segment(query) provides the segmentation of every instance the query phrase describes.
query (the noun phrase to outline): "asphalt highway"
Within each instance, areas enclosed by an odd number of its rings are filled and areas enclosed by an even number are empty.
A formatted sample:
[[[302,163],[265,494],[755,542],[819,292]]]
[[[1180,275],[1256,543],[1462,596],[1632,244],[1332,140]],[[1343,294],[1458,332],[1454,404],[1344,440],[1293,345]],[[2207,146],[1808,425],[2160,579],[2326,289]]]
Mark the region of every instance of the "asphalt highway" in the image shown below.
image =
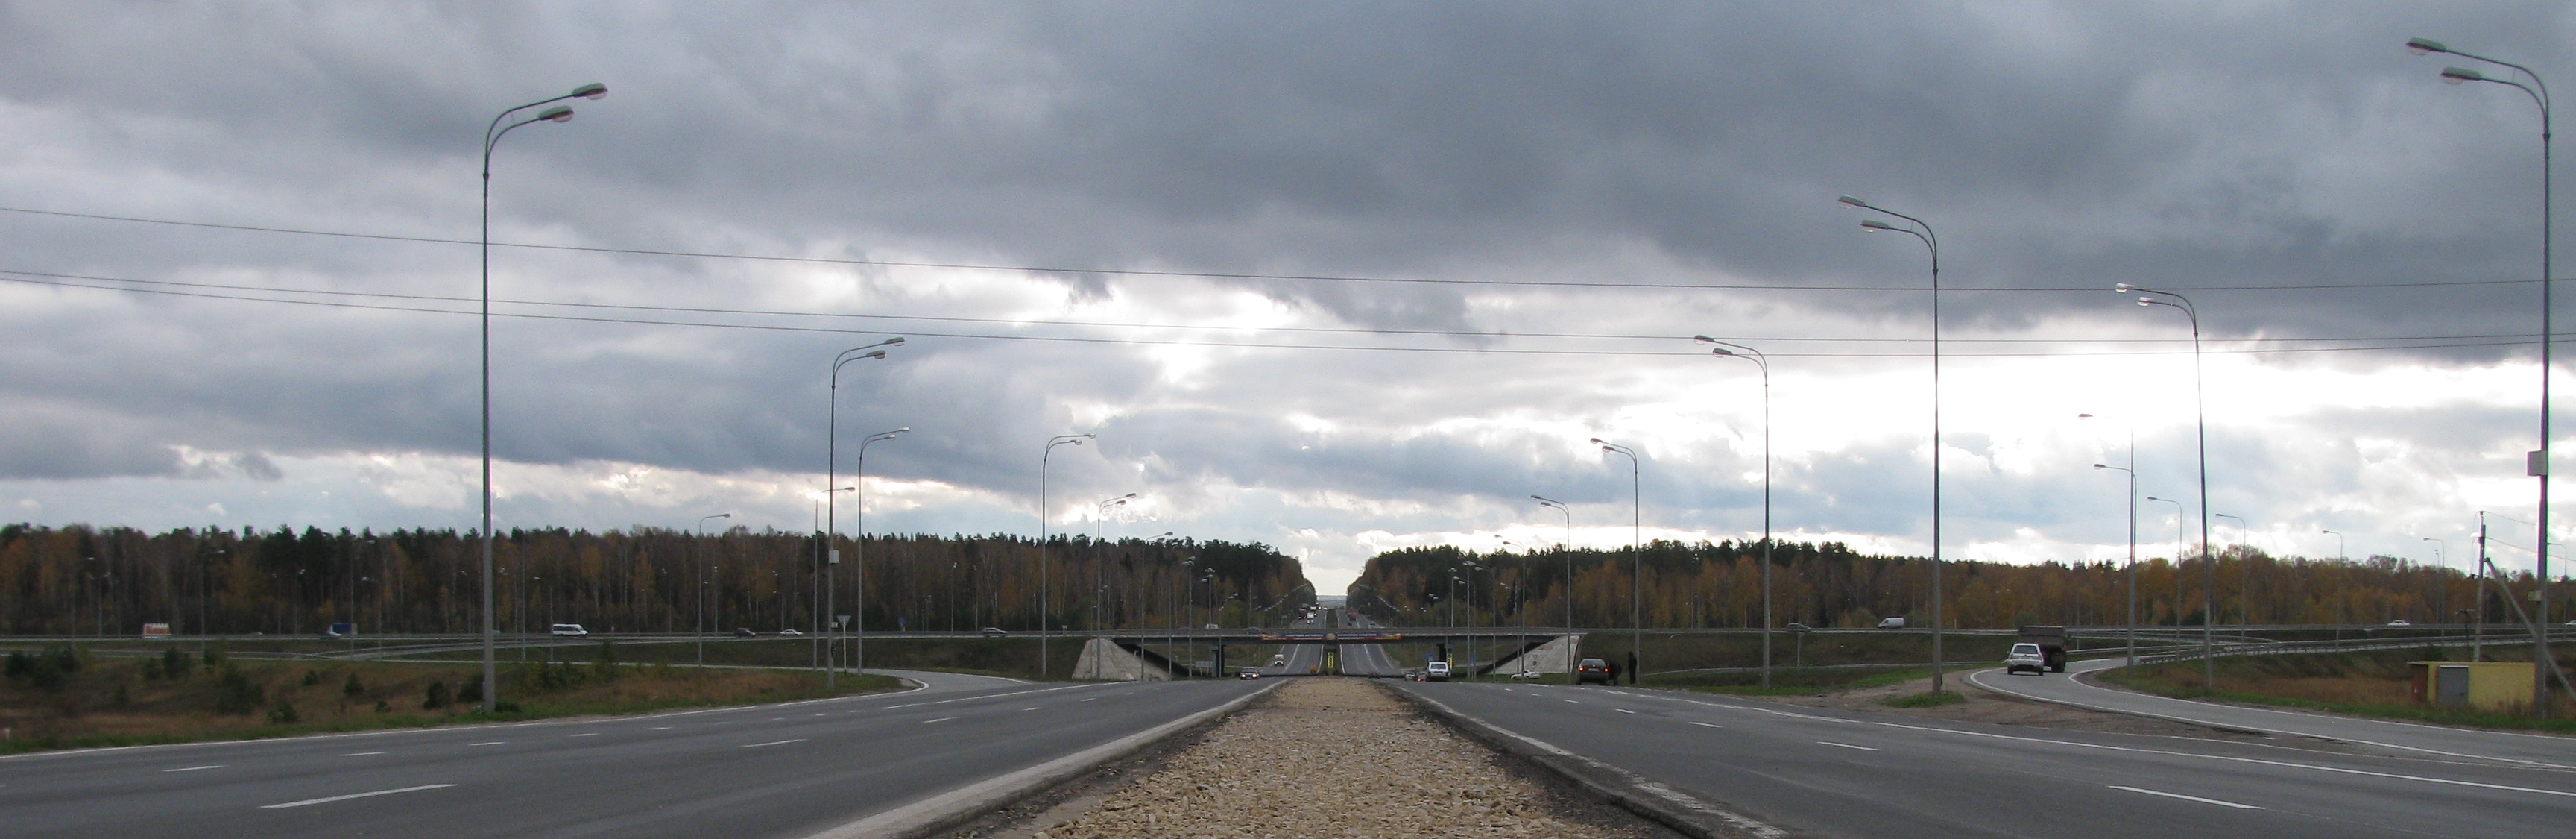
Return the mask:
[[[1781,828],[1833,837],[2106,837],[2261,836],[2270,839],[2377,837],[2481,837],[2557,835],[2576,819],[2576,773],[2429,758],[2338,754],[2230,742],[1929,721],[1893,715],[1815,710],[1721,697],[1636,689],[1481,683],[1396,683],[1405,689],[1527,738],[1609,764]]]
[[[670,836],[799,837],[1123,737],[1242,696],[1262,686],[1230,680],[1066,685],[933,673],[901,673],[930,685],[917,691],[774,705],[650,715],[252,741],[30,754],[0,759],[0,833],[12,837],[299,836],[328,837]]]
[[[2450,758],[2482,758],[2515,764],[2576,771],[2576,738],[2546,734],[2477,730],[2326,715],[2171,698],[2102,687],[2073,677],[2119,666],[2119,659],[2070,662],[2068,673],[2018,677],[1995,669],[1966,674],[1971,683],[1989,690],[2039,700],[2269,733],[2325,738],[2403,752]]]

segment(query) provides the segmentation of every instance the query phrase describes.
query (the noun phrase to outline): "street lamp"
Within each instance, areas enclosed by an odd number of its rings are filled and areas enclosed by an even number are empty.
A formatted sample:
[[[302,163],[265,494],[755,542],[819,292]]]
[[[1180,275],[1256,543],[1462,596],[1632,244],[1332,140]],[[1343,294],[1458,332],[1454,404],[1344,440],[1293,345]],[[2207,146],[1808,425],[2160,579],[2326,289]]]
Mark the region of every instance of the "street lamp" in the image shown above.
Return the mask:
[[[1102,500],[1096,503],[1094,550],[1095,578],[1093,631],[1101,631],[1104,617],[1104,604],[1106,587],[1105,576],[1105,558],[1101,546],[1103,522],[1110,508],[1125,505],[1139,496],[1132,492],[1121,496]]]
[[[885,348],[903,345],[905,339],[900,335],[871,344],[839,351],[831,364],[827,397],[827,488],[837,484],[837,375],[846,364],[861,360],[884,359],[888,354]],[[825,545],[827,553],[825,566],[817,571],[824,576],[818,588],[823,600],[822,607],[812,617],[814,631],[810,643],[819,649],[822,642],[825,615],[836,609],[836,572],[838,563],[836,502],[838,493],[827,492],[825,508]],[[827,689],[834,684],[835,669],[821,656],[815,656],[825,672]]]
[[[2530,80],[2529,86],[2510,78],[2495,78],[2469,68],[2445,67],[2439,74],[2445,83],[2455,85],[2470,81],[2494,82],[2523,90],[2539,108],[2542,145],[2542,257],[2541,273],[2542,304],[2540,449],[2532,454],[2526,472],[2539,480],[2535,583],[2538,600],[2533,619],[2536,662],[2551,661],[2547,633],[2548,620],[2550,484],[2548,475],[2552,446],[2551,417],[2551,387],[2554,341],[2552,254],[2551,102],[2545,83],[2537,73],[2523,65],[2451,49],[2438,41],[2412,37],[2405,46],[2413,54],[2444,53],[2515,70]],[[2535,667],[2531,708],[2535,719],[2548,717],[2547,668]]]
[[[701,586],[697,594],[699,633],[697,641],[697,663],[702,666],[704,662],[704,643],[706,634],[711,627],[707,621],[705,600],[710,573],[701,577]],[[700,542],[705,538],[703,528],[707,521],[714,519],[730,519],[733,514],[729,512],[700,517],[693,529],[697,532]],[[702,567],[712,567],[702,561]]]
[[[2128,490],[2128,539],[2126,575],[2127,601],[2127,666],[2136,666],[2137,590],[2136,575],[2137,525],[2137,481],[2134,465],[2134,442],[2132,442],[2129,466],[2112,466],[2101,463],[2092,464],[2094,469],[2119,471],[2127,474]]]
[[[1762,687],[1770,689],[1772,677],[1771,648],[1773,619],[1771,575],[1772,569],[1772,494],[1771,401],[1770,370],[1765,354],[1748,346],[1718,340],[1706,335],[1696,335],[1695,340],[1716,345],[1711,351],[1716,356],[1740,358],[1753,362],[1759,368],[1762,380],[1764,429],[1763,552],[1761,581],[1763,606],[1762,649]]]
[[[1596,437],[1589,441],[1600,446],[1604,452],[1624,455],[1630,460],[1632,467],[1632,641],[1630,677],[1632,685],[1637,682],[1636,670],[1642,666],[1642,569],[1641,538],[1641,464],[1632,449],[1605,441]]]
[[[2421,537],[2422,540],[2434,543],[2437,568],[2447,571],[2446,544],[2442,539],[2433,537]],[[2438,571],[2435,579],[2441,579]],[[2437,610],[2436,614],[2438,623],[2438,617],[2441,613]],[[2440,599],[2447,601],[2446,597]],[[2448,605],[2444,603],[2440,605]]]
[[[2197,430],[2201,560],[2204,565],[2204,674],[2206,687],[2214,693],[2214,622],[2215,563],[2210,552],[2208,492],[2208,463],[2206,443],[2205,382],[2202,357],[2201,332],[2195,306],[2181,294],[2119,283],[2114,288],[2121,293],[2137,293],[2136,302],[2141,307],[2168,307],[2184,313],[2189,321],[2193,341],[2195,376],[2195,405]]]
[[[495,710],[498,687],[494,653],[493,582],[493,498],[491,429],[490,274],[489,206],[492,152],[500,138],[515,128],[538,122],[566,123],[574,116],[572,107],[554,104],[572,98],[599,99],[607,94],[606,86],[593,82],[576,88],[568,94],[517,106],[500,112],[488,126],[482,147],[483,161],[481,176],[481,375],[482,571],[483,651],[482,672],[484,688],[480,709],[488,714]],[[532,118],[502,125],[511,115],[527,109],[551,105]]]
[[[1049,593],[1047,560],[1048,526],[1047,495],[1047,468],[1054,447],[1067,444],[1079,446],[1086,440],[1097,439],[1095,434],[1073,434],[1051,437],[1042,452],[1041,471],[1041,537],[1039,541],[1038,561],[1041,575],[1041,595],[1038,612],[1041,645],[1040,678],[1045,678],[1048,667],[1047,648],[1049,619],[1048,615]]]
[[[1880,219],[1864,219],[1859,223],[1864,230],[1875,232],[1897,232],[1913,236],[1926,245],[1930,255],[1931,283],[1932,403],[1932,590],[1933,658],[1931,692],[1936,695],[1942,692],[1944,680],[1943,652],[1945,628],[1943,614],[1942,561],[1942,452],[1941,369],[1940,268],[1937,235],[1928,223],[1918,218],[1873,205],[1861,199],[1846,195],[1838,198],[1838,203],[1847,207],[1875,212],[1907,221],[1912,227],[1893,226]]]
[[[865,604],[864,527],[864,494],[854,495],[854,528],[856,532],[853,545],[853,564],[856,577],[852,620],[839,629],[855,639],[851,658],[854,672],[864,676],[864,614]],[[863,486],[864,460],[866,448],[874,443],[889,440],[912,431],[910,427],[902,427],[893,430],[870,435],[862,439],[854,468],[854,487]],[[832,670],[827,668],[827,689],[832,685]]]
[[[2186,508],[2181,502],[2154,496],[2146,496],[2145,500],[2155,502],[2171,504],[2176,507],[2177,544],[2175,553],[2176,573],[2175,607],[2177,626],[2175,642],[2180,643],[2179,638],[2182,602],[2181,575],[2181,552],[2188,546]]]
[[[1565,568],[1565,578],[1563,582],[1563,593],[1566,617],[1563,630],[1572,635],[1574,626],[1573,603],[1573,557],[1570,550],[1571,532],[1570,507],[1563,502],[1532,494],[1530,498],[1543,506],[1558,509],[1563,514],[1565,537],[1559,548]],[[1575,674],[1576,659],[1572,654],[1563,656],[1566,664],[1566,674],[1570,680]]]
[[[2213,518],[2236,519],[2240,524],[2239,552],[2240,574],[2240,642],[2246,640],[2251,621],[2250,592],[2250,528],[2244,518],[2228,514],[2211,513]]]

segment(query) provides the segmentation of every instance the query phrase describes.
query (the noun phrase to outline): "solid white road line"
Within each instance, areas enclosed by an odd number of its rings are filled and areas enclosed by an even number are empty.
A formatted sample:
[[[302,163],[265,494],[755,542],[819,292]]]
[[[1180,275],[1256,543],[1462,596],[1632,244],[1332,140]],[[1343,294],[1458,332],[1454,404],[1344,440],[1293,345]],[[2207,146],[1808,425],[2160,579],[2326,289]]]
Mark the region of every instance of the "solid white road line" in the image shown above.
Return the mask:
[[[672,726],[655,726],[647,729],[650,730],[668,730],[672,728]]]
[[[259,809],[284,809],[392,794],[447,788],[457,786],[451,783],[442,783],[342,795],[311,799],[267,805],[262,805]]]
[[[1689,724],[1712,728],[1723,728],[1723,726],[1709,723],[1693,721],[1689,721]]]
[[[1878,748],[1839,743],[1828,741],[1815,741],[1820,744],[1839,747],[1849,749],[1873,751],[1880,751],[1883,749]]]
[[[1635,714],[1636,712],[1626,709],[1614,709],[1612,710],[1625,714]]]
[[[809,738],[795,738],[768,742],[743,745],[742,748],[750,748],[780,745],[804,741]]]
[[[347,753],[340,756],[346,757],[365,756],[369,756],[387,754],[383,751],[371,751],[367,752]]]
[[[485,741],[467,744],[470,747],[476,747],[502,745],[507,741]]]
[[[2110,785],[2109,788],[2139,793],[2240,809],[2259,810],[2267,809],[2262,807],[2220,800],[2120,785]]]
[[[188,767],[176,768],[161,770],[166,773],[179,772],[187,772],[219,768],[223,768],[224,765],[203,765]]]
[[[600,736],[598,732],[585,732],[583,733],[575,733],[567,736],[575,738],[582,737]]]
[[[945,717],[926,720],[924,720],[922,724],[936,723],[954,720],[957,717]]]

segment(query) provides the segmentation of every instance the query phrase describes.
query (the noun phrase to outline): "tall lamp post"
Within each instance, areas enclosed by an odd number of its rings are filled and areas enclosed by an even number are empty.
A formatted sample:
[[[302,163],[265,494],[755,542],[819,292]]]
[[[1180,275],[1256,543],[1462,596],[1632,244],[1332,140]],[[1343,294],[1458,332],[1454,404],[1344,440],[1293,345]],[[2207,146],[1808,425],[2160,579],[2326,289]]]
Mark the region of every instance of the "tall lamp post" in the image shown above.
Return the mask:
[[[1773,617],[1771,576],[1773,560],[1772,509],[1772,435],[1770,369],[1765,354],[1748,346],[1718,340],[1706,335],[1697,335],[1694,340],[1715,345],[1712,355],[1745,359],[1754,363],[1760,370],[1763,395],[1763,443],[1764,455],[1762,591],[1763,612],[1762,643],[1762,688],[1771,688],[1773,671],[1771,658]]]
[[[864,610],[865,606],[864,525],[864,495],[854,495],[854,526],[853,561],[856,586],[853,619],[839,628],[854,639],[851,661],[855,674],[864,675]],[[861,442],[854,467],[853,486],[863,486],[864,460],[867,447],[876,442],[887,441],[909,432],[911,427],[901,427],[893,430],[869,435]],[[831,671],[827,669],[827,689],[832,684]]]
[[[1643,664],[1642,647],[1641,464],[1632,449],[1596,438],[1591,438],[1590,443],[1599,445],[1604,452],[1623,455],[1631,461],[1632,470],[1632,651],[1631,684],[1635,684]]]
[[[1931,691],[1936,695],[1942,692],[1944,681],[1943,653],[1945,629],[1942,580],[1942,420],[1940,383],[1942,354],[1940,304],[1940,268],[1937,235],[1929,224],[1921,219],[1873,205],[1861,199],[1846,195],[1838,198],[1838,203],[1847,207],[1879,213],[1909,222],[1911,227],[1895,226],[1878,219],[1863,219],[1860,223],[1864,230],[1876,232],[1898,232],[1913,236],[1926,245],[1930,255],[1931,284],[1932,402],[1932,588],[1933,656]]]
[[[2247,639],[2252,615],[2250,605],[2250,529],[2245,519],[2235,515],[2211,513],[2213,518],[2236,519],[2240,526],[2240,537],[2237,544],[2240,548],[2240,643]]]
[[[2551,100],[2542,77],[2523,65],[2452,49],[2439,42],[2423,38],[2410,38],[2405,47],[2414,54],[2444,53],[2511,69],[2530,79],[2528,86],[2512,78],[2496,78],[2469,68],[2445,67],[2439,74],[2445,83],[2456,85],[2471,81],[2493,82],[2523,90],[2539,108],[2542,146],[2541,219],[2541,312],[2543,329],[2541,375],[2540,449],[2532,454],[2526,472],[2539,480],[2535,583],[2538,599],[2533,618],[2536,663],[2550,661],[2547,631],[2548,621],[2550,483],[2548,475],[2552,445],[2551,420],[2551,377],[2554,365],[2554,280],[2552,274]],[[2534,718],[2548,717],[2548,668],[2535,667],[2531,707]]]
[[[2433,542],[2435,547],[2437,569],[2447,570],[2447,547],[2444,540],[2434,537],[2421,537],[2422,541]],[[2447,605],[2446,595],[2437,606],[2432,623],[2439,623],[2444,616],[2440,608]],[[2436,579],[2441,579],[2437,572]]]
[[[1094,600],[1094,619],[1092,629],[1096,632],[1101,630],[1105,615],[1104,604],[1106,588],[1105,575],[1105,558],[1101,546],[1103,522],[1107,513],[1111,508],[1124,505],[1138,497],[1138,493],[1131,493],[1097,502],[1094,521],[1095,525],[1094,552],[1095,577]]]
[[[1571,532],[1570,508],[1563,502],[1532,494],[1530,498],[1543,506],[1559,509],[1563,516],[1565,537],[1559,548],[1565,567],[1565,578],[1563,583],[1565,614],[1564,630],[1571,635],[1574,626],[1573,605],[1573,558],[1570,550]],[[1570,649],[1563,657],[1566,663],[1566,675],[1571,679],[1574,675],[1576,660]]]
[[[1094,433],[1052,436],[1042,452],[1041,469],[1041,533],[1038,556],[1041,578],[1041,597],[1039,603],[1039,615],[1041,648],[1040,677],[1045,678],[1048,668],[1047,647],[1049,628],[1048,604],[1050,600],[1048,582],[1047,553],[1048,536],[1047,485],[1047,467],[1054,447],[1067,444],[1079,446],[1086,440],[1097,439]]]
[[[704,645],[705,637],[710,627],[707,620],[705,600],[707,596],[707,584],[710,574],[702,573],[701,585],[697,596],[699,632],[697,642],[697,664],[704,665]],[[730,519],[733,514],[728,512],[700,517],[693,529],[697,534],[701,543],[704,539],[704,525],[711,519]],[[701,568],[711,567],[702,560]],[[487,677],[486,685],[491,684]]]
[[[2215,692],[2214,667],[2214,623],[2215,563],[2212,556],[2209,536],[2208,463],[2206,442],[2205,375],[2202,358],[2201,333],[2195,306],[2184,295],[2121,283],[2114,287],[2122,293],[2137,293],[2136,302],[2143,307],[2167,307],[2185,313],[2190,325],[2194,349],[2196,426],[2198,454],[2198,482],[2200,521],[2200,552],[2204,570],[2204,676],[2206,689]]]
[[[897,335],[872,344],[843,350],[836,354],[829,371],[827,399],[827,488],[837,484],[837,376],[845,365],[856,361],[884,359],[888,354],[885,348],[899,346],[906,340]],[[823,596],[823,607],[812,616],[812,644],[820,648],[823,639],[825,615],[836,610],[836,573],[839,557],[837,538],[836,493],[827,492],[825,505],[826,561],[823,568],[817,571],[824,576],[817,588]],[[835,683],[835,669],[827,659],[822,663],[828,689]]]
[[[2094,469],[2119,471],[2126,474],[2128,483],[2127,508],[2128,526],[2127,530],[2128,546],[2126,573],[2127,624],[2126,637],[2126,666],[2135,666],[2137,653],[2137,586],[2136,571],[2138,491],[2134,457],[2134,442],[2130,454],[2130,466],[2113,466],[2102,463],[2093,464]]]
[[[572,107],[556,104],[573,98],[600,99],[608,93],[604,84],[592,83],[578,87],[568,94],[517,106],[500,112],[488,126],[482,146],[483,160],[481,175],[481,412],[482,539],[483,687],[481,711],[494,712],[498,687],[495,660],[495,628],[493,612],[493,508],[491,401],[489,213],[492,152],[500,138],[516,128],[538,122],[567,123],[574,115]],[[502,125],[516,113],[541,106],[548,106],[534,117]]]
[[[2176,576],[2175,602],[2176,622],[2176,633],[2173,640],[2177,644],[2181,643],[2180,626],[2182,603],[2182,551],[2186,549],[2189,541],[2187,533],[2188,514],[2185,505],[2178,501],[2154,496],[2146,496],[2144,500],[2175,505],[2176,511],[2177,542],[2175,554]]]

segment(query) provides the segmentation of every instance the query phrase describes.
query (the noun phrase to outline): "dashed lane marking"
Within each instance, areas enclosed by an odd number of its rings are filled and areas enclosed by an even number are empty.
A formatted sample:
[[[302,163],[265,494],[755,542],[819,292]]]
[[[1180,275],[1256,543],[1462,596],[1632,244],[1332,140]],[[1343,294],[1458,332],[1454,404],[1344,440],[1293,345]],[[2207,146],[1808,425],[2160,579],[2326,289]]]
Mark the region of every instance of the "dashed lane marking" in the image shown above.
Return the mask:
[[[923,724],[939,723],[949,721],[956,719],[956,717],[943,717],[923,721]]]
[[[168,773],[197,771],[210,769],[223,768],[225,765],[203,765],[197,766],[166,769],[161,771]]]
[[[1614,710],[1620,713],[1634,715],[1636,712],[1626,709],[1618,709],[1614,708]]]
[[[286,809],[370,797],[410,792],[449,788],[457,785],[450,783],[442,783],[333,796],[267,805],[262,805],[259,809]]]
[[[1694,721],[1689,721],[1689,724],[1712,728],[1723,728],[1723,726],[1709,723]]]
[[[2109,788],[2151,795],[2190,801],[2239,809],[2260,810],[2267,808],[2257,806],[2201,797],[2128,786],[2110,785]]]
[[[470,747],[494,746],[503,744],[507,741],[485,741],[467,744]]]
[[[1817,741],[1819,744],[1850,749],[1872,751],[1883,751],[1879,748],[1862,746],[1826,741]]]
[[[795,738],[789,739],[744,745],[742,748],[752,748],[788,744],[796,742],[802,742],[809,738]]]
[[[388,753],[383,751],[370,751],[369,752],[347,753],[340,756],[346,757],[382,755]]]

